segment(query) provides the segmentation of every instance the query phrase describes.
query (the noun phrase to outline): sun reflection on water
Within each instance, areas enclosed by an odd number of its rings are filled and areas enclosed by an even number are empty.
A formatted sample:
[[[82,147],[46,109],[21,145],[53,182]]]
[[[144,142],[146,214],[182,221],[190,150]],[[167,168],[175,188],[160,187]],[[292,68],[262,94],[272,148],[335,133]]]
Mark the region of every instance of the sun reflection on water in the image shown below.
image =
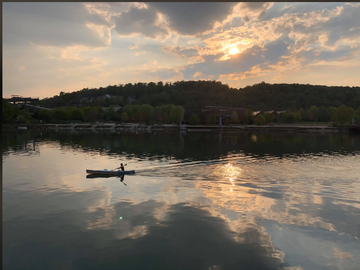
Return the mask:
[[[219,170],[216,170],[215,175],[224,179],[228,179],[233,187],[234,185],[235,187],[235,181],[243,171],[241,168],[234,165],[230,163],[220,167]]]

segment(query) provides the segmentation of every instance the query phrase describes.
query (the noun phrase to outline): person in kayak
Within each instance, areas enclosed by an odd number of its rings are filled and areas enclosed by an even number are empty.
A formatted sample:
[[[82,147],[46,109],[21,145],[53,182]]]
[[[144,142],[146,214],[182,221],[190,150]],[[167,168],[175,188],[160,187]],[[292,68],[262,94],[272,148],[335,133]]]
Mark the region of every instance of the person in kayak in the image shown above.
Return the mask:
[[[124,171],[124,166],[125,166],[128,164],[123,165],[123,163],[120,164],[120,167],[116,168],[118,169],[122,169],[120,170]]]

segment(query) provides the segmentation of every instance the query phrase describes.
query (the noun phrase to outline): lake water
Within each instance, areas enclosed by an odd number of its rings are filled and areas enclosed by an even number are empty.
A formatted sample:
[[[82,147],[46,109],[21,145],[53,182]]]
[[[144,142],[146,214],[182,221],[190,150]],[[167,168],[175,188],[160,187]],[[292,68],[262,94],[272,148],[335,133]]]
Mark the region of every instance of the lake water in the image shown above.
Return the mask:
[[[234,269],[360,269],[360,137],[346,134],[247,134],[162,132],[142,133],[43,131],[3,131],[3,269]],[[136,170],[136,175],[126,175],[123,180],[117,177],[101,178],[86,178],[86,169],[115,169],[120,162],[127,163],[126,170]]]

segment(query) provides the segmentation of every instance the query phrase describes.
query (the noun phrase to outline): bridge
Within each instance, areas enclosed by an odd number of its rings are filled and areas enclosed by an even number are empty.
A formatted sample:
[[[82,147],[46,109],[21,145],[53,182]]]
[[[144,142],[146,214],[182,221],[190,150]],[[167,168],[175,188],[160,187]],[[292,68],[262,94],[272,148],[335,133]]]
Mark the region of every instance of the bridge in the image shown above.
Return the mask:
[[[15,104],[19,104],[17,103],[23,104],[27,104],[28,102],[39,101],[39,98],[21,97],[23,96],[17,95],[12,95],[11,98],[5,99],[9,102]]]
[[[34,108],[35,109],[39,109],[51,111],[52,109],[39,106],[37,106],[29,104],[24,104],[25,107]]]
[[[47,110],[49,111],[53,109],[28,104],[35,101],[39,101],[39,98],[23,97],[19,95],[12,95],[11,98],[5,99],[10,103],[12,103],[23,109],[27,110],[28,108],[37,109]]]

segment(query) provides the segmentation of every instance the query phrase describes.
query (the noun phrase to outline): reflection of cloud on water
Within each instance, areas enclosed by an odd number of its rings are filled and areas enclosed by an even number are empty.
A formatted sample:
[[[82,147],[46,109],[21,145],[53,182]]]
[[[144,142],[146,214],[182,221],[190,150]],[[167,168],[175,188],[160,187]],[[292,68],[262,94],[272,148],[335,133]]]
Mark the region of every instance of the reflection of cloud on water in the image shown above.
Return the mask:
[[[181,269],[207,269],[216,265],[221,269],[255,268],[260,269],[277,269],[282,260],[278,259],[282,255],[276,255],[269,238],[263,240],[257,227],[240,234],[239,238],[245,239],[241,243],[233,240],[237,233],[230,230],[222,219],[213,216],[203,207],[198,208],[191,205],[182,203],[173,205],[168,209],[164,220],[158,223],[150,213],[161,204],[150,201],[136,205],[127,205],[128,209],[132,211],[128,222],[125,226],[143,226],[146,221],[146,233],[135,240],[130,236],[108,246],[94,256],[89,255],[90,260],[80,260],[75,263],[78,268],[96,267],[103,265],[103,261],[110,261],[112,267],[125,268],[131,263],[131,267],[142,269],[146,268],[159,269],[173,267]],[[119,210],[124,208],[124,204],[120,202],[113,207]],[[121,222],[116,226],[123,226]]]
[[[4,226],[4,267],[24,268],[37,262],[39,266],[81,269],[92,267],[100,267],[105,268],[110,265],[119,269],[128,269],[129,266],[141,269],[163,267],[171,265],[186,269],[208,268],[217,264],[222,269],[252,266],[261,269],[277,269],[281,261],[273,256],[276,252],[272,246],[269,237],[263,237],[260,227],[254,227],[239,234],[230,230],[224,220],[209,213],[205,206],[182,203],[171,205],[153,200],[136,203],[128,200],[109,205],[110,194],[104,191],[91,191],[77,192],[61,190],[46,193],[19,194],[18,199],[21,205],[27,205],[28,214],[20,214],[21,218],[8,216],[10,208],[18,213],[20,209],[14,209],[14,205],[3,210],[5,215]],[[20,261],[11,255],[15,252],[23,254]],[[245,240],[241,242],[233,241],[236,236]],[[57,210],[53,209],[54,205],[49,204],[56,204]]]
[[[357,269],[360,262],[360,252],[358,240],[353,237],[336,232],[331,233],[326,230],[319,228],[281,224],[275,221],[263,219],[260,223],[271,236],[272,241],[275,246],[286,252],[286,261],[292,265],[302,265],[306,269],[349,269],[347,270]]]

